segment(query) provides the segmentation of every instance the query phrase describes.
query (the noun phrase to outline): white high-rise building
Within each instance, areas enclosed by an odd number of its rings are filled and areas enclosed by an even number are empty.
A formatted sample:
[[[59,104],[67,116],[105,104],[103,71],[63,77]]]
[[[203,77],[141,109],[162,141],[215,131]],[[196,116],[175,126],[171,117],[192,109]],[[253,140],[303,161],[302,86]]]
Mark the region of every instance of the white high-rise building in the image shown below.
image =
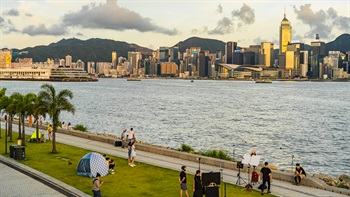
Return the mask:
[[[66,57],[66,65],[65,63],[66,67],[71,67],[72,65],[72,56],[68,55]]]

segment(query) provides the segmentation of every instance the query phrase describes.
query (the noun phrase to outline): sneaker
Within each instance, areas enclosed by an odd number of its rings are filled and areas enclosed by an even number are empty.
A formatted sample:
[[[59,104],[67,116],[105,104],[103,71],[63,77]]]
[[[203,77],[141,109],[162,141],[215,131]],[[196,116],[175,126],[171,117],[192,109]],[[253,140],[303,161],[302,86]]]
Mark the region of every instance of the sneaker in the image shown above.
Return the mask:
[[[267,193],[271,193],[271,191],[267,191]]]
[[[261,195],[264,195],[263,191],[262,193],[261,191]]]
[[[128,163],[129,166],[131,166],[131,163]]]
[[[134,167],[135,166],[131,164],[130,167]]]

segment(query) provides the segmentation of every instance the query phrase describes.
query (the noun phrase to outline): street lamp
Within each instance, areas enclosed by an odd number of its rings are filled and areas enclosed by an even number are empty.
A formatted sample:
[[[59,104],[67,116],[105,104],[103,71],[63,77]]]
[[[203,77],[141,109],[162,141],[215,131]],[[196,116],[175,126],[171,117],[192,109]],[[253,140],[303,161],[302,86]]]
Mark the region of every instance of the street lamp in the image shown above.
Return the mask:
[[[199,171],[200,169],[200,165],[201,157],[198,157],[197,159],[199,163]]]

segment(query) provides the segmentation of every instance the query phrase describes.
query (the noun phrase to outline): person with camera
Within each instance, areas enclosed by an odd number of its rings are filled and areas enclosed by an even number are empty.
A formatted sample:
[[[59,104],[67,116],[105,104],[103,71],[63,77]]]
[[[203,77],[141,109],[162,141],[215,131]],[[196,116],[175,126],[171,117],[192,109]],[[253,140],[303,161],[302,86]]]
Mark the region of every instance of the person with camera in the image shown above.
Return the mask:
[[[93,188],[92,186],[93,197],[102,197],[101,194],[100,187],[102,186],[103,182],[104,181],[100,180],[101,175],[98,173],[97,172],[95,179],[93,181]]]
[[[193,186],[193,190],[194,192],[193,197],[202,197],[203,195],[203,189],[202,182],[200,174],[200,170],[197,170],[194,178]]]
[[[266,187],[266,183],[268,184],[267,189],[267,193],[271,193],[270,188],[272,180],[272,173],[269,167],[268,166],[268,162],[265,162],[265,166],[261,169],[260,174],[261,174],[260,178],[262,179],[262,183],[259,187],[260,190],[261,188],[261,195],[265,194],[263,192]]]

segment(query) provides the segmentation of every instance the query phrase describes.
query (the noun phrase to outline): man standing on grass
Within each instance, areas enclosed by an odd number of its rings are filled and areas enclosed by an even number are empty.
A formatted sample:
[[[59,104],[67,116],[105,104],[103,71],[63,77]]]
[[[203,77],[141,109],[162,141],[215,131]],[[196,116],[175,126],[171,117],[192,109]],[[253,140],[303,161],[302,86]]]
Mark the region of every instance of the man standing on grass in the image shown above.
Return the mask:
[[[260,172],[261,176],[260,176],[262,180],[261,189],[261,195],[265,194],[263,192],[266,186],[266,182],[268,184],[267,191],[267,193],[271,193],[270,188],[272,180],[272,173],[268,166],[268,162],[265,162],[265,166],[262,168]]]
[[[181,168],[182,170],[180,174],[179,181],[181,189],[180,190],[180,197],[182,197],[182,192],[185,191],[186,195],[186,197],[189,197],[188,192],[187,186],[186,181],[187,183],[186,172],[186,166],[182,166]]]
[[[100,181],[100,179],[101,175],[98,173],[97,172],[96,177],[93,181],[93,188],[92,186],[93,197],[101,197],[101,193],[100,189],[101,185],[102,187],[103,181]]]

